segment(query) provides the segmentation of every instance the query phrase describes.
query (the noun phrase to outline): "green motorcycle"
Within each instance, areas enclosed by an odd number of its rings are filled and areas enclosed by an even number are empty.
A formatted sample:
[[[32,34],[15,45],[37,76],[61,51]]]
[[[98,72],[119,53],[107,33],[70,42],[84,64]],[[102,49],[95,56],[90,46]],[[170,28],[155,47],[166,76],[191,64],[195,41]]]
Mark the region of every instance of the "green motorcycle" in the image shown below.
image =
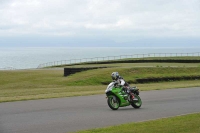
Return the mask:
[[[120,107],[123,107],[131,105],[132,107],[136,108],[140,108],[142,104],[141,98],[139,96],[139,89],[136,87],[130,88],[131,93],[134,95],[134,99],[132,99],[132,96],[125,92],[125,91],[122,86],[117,85],[117,83],[113,81],[114,82],[112,82],[108,85],[106,90],[105,91],[105,92],[107,96],[107,101],[108,105],[112,110],[116,110]]]

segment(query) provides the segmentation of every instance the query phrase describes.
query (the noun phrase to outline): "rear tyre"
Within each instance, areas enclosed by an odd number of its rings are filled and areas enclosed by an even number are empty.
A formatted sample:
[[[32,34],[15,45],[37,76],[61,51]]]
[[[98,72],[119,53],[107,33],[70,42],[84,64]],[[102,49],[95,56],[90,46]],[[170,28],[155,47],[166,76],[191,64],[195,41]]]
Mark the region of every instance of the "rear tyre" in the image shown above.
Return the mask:
[[[133,100],[131,104],[132,106],[132,107],[136,108],[140,108],[142,104],[141,98],[137,95],[134,94],[134,98],[135,97],[134,99],[138,99],[139,100]]]
[[[113,110],[117,110],[119,107],[119,100],[115,97],[117,96],[112,95],[108,97],[107,102],[109,107]]]

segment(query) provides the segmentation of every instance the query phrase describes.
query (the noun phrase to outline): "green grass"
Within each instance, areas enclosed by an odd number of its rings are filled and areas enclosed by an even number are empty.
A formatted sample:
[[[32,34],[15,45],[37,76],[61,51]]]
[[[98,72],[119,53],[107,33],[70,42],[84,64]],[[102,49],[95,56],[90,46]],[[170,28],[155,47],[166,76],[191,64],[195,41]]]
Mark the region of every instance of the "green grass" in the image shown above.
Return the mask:
[[[76,96],[89,95],[100,94],[104,94],[105,88],[106,90],[106,85],[102,85],[96,86],[71,86],[49,87],[47,86],[42,88],[40,87],[35,87],[27,88],[26,87],[20,88],[14,88],[0,89],[1,93],[0,94],[0,102],[8,102],[13,101],[30,100],[43,99],[52,98],[67,97]],[[137,84],[137,85],[140,90],[140,91],[159,90],[175,88],[195,87],[200,86],[200,82],[198,81],[179,81],[175,82],[169,82],[159,83],[141,84]]]
[[[23,100],[41,99],[48,98],[68,97],[71,96],[89,95],[98,94],[104,94],[104,91],[107,86],[100,83],[104,82],[110,82],[111,80],[110,75],[112,71],[118,71],[127,81],[132,80],[143,77],[152,77],[150,76],[158,77],[178,75],[199,75],[200,67],[195,67],[189,68],[185,67],[181,68],[177,67],[156,68],[158,67],[150,68],[125,68],[111,68],[92,70],[77,73],[68,77],[63,77],[63,69],[58,69],[27,70],[5,71],[0,71],[0,102],[16,101]],[[135,86],[135,85],[139,87],[141,91],[152,90],[159,90],[172,88],[193,87],[200,86],[199,80],[192,81],[187,81],[165,82],[156,83],[140,84],[131,84]]]
[[[55,69],[56,68],[50,69],[24,70],[4,71],[0,71],[0,102],[37,99],[49,98],[53,98],[84,95],[103,94],[107,84],[112,81],[110,76],[113,71],[118,71],[124,78],[127,82],[133,83],[140,78],[154,78],[171,77],[194,76],[200,76],[200,63],[115,63],[113,64],[102,64],[82,65],[72,66],[74,67],[103,66],[107,65],[111,68],[98,69],[90,70],[81,72],[65,77],[63,68]],[[190,81],[185,81],[163,82],[158,83],[138,84],[131,84],[138,86],[141,91],[152,90],[157,90],[173,88],[192,87],[200,86],[199,80],[194,80]]]
[[[27,89],[36,88],[45,88],[50,87],[57,88],[55,87],[77,86],[102,85],[102,82],[110,82],[111,80],[111,76],[110,76],[113,71],[117,71],[119,72],[121,76],[123,76],[126,81],[134,81],[139,78],[158,77],[162,77],[187,76],[191,76],[200,75],[200,67],[152,67],[144,67],[146,68],[140,67],[136,67],[128,68],[119,67],[115,68],[111,68],[99,69],[85,71],[74,74],[67,77],[63,77],[64,73],[63,69],[55,70],[57,69],[50,69],[44,70],[46,69],[38,70],[32,70],[10,71],[0,71],[0,79],[1,77],[0,84],[1,84],[0,89],[4,89],[15,88],[15,89],[22,88],[29,88]]]
[[[67,77],[68,81],[70,81],[66,84],[70,86],[73,85],[101,85],[102,83],[106,83],[106,84],[110,82],[111,78],[110,76],[113,71],[118,71],[123,78],[128,82],[132,83],[136,82],[136,79],[141,78],[153,78],[172,77],[192,76],[196,76],[200,75],[200,67],[181,67],[183,68],[177,67],[152,67],[148,67],[142,68],[144,67],[130,68],[124,68],[120,67],[118,68],[110,68],[93,70],[77,73],[77,74]]]
[[[199,133],[200,131],[200,113],[195,113],[197,114],[190,114],[182,116],[178,116],[169,118],[164,118],[156,120],[147,121],[143,122],[130,123],[126,124],[118,125],[110,127],[94,129],[76,132],[77,133]]]

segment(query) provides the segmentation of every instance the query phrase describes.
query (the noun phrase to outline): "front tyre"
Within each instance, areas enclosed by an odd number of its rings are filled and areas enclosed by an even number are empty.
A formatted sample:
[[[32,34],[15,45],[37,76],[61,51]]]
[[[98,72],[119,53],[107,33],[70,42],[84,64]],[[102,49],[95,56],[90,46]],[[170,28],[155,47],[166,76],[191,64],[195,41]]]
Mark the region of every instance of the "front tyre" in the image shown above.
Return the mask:
[[[112,95],[108,97],[107,102],[109,107],[113,110],[117,110],[119,107],[119,100],[115,97],[117,96]]]
[[[135,97],[131,104],[132,106],[132,107],[136,108],[140,108],[142,104],[141,98],[137,95],[135,93],[134,96]]]

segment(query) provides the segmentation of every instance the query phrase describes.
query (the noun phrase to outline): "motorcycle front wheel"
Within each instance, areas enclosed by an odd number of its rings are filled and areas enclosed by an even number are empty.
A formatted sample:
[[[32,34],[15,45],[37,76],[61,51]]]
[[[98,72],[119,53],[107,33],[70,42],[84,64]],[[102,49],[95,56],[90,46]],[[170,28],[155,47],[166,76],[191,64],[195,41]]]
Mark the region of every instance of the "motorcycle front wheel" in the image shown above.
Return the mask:
[[[117,110],[119,107],[119,100],[115,97],[117,96],[112,95],[108,97],[107,102],[109,107],[113,110]]]
[[[136,108],[140,108],[142,104],[142,103],[141,99],[138,95],[134,94],[135,99],[136,99],[138,100],[133,100],[131,104],[132,106],[132,107]]]

